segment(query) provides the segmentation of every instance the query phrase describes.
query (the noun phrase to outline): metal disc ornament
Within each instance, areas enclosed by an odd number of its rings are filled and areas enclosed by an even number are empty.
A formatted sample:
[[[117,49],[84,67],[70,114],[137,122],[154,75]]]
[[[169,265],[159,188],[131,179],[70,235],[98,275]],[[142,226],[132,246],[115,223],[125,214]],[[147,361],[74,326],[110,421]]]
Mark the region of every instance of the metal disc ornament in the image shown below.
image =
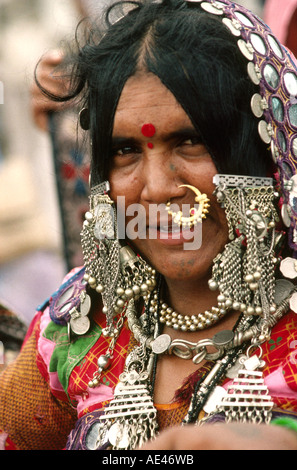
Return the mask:
[[[152,351],[156,354],[161,354],[165,353],[168,349],[171,343],[171,338],[170,336],[166,334],[162,334],[155,339],[152,344]]]
[[[280,280],[276,280],[275,286],[275,290],[274,301],[276,305],[280,305],[281,302],[287,298],[294,288],[294,284],[291,282],[285,279],[278,279]]]
[[[71,330],[77,335],[83,335],[87,333],[90,327],[90,321],[88,317],[86,316],[79,316],[79,317],[71,319],[70,322]]]
[[[297,293],[294,293],[290,299],[290,307],[293,312],[297,313]]]
[[[128,427],[123,424],[121,424],[117,422],[115,422],[110,428],[108,432],[108,439],[111,444],[113,447],[117,447],[119,449],[127,449],[129,446],[130,441],[129,438],[129,432]]]
[[[85,316],[88,315],[89,312],[91,307],[91,299],[89,295],[87,293],[84,298],[80,305],[80,314],[81,316]]]

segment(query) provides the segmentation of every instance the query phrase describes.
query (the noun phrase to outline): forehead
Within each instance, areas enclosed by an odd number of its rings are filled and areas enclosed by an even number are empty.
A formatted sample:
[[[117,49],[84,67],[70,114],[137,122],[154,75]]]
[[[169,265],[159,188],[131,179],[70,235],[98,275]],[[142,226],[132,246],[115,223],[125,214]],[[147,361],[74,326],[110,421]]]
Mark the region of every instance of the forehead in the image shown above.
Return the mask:
[[[168,122],[179,120],[184,124],[191,121],[172,93],[163,84],[158,77],[151,73],[135,75],[129,78],[124,87],[117,106],[114,123],[114,129],[132,122],[139,125],[149,121],[154,121],[153,124],[160,120]]]

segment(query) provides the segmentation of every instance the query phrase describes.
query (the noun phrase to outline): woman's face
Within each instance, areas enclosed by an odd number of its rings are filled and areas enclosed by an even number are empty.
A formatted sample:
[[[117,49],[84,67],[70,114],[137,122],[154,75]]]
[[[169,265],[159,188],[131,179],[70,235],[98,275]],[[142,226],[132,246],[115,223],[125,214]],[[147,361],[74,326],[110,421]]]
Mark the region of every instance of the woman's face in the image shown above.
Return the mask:
[[[119,210],[119,196],[122,196],[120,205],[125,204],[127,234],[131,244],[158,272],[171,279],[201,279],[208,275],[213,259],[222,250],[228,239],[225,215],[213,195],[214,188],[213,177],[217,172],[214,164],[188,116],[172,94],[155,75],[149,73],[133,76],[128,80],[121,95],[115,115],[113,134],[113,153],[110,173],[111,197],[117,202]],[[195,204],[195,195],[193,191],[179,185],[190,185],[198,188],[201,193],[205,193],[210,201],[209,213],[206,219],[192,231],[177,228],[165,210],[161,211],[169,200],[176,207],[189,207]],[[183,214],[189,216],[188,210]]]

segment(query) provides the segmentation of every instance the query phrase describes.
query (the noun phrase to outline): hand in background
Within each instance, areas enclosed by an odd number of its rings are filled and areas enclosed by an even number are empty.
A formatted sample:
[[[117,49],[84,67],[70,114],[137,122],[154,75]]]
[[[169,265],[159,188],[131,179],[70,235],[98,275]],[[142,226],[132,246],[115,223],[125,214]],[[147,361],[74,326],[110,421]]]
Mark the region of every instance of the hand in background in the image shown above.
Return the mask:
[[[41,86],[51,93],[62,96],[67,93],[66,80],[61,77],[55,69],[59,65],[60,65],[63,59],[63,55],[61,51],[57,50],[52,50],[43,56],[37,67],[36,73],[37,79]],[[44,94],[35,81],[34,82],[31,89],[31,106],[33,119],[38,128],[45,131],[48,131],[48,113],[56,111],[66,107],[65,103],[57,102],[52,100]]]

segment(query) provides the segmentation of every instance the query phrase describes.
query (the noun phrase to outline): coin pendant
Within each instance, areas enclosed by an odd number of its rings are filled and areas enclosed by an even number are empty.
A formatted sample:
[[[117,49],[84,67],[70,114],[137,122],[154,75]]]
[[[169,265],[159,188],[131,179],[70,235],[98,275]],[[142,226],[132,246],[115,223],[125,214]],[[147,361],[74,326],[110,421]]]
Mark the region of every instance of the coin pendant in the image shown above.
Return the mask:
[[[87,293],[83,300],[80,304],[80,312],[81,316],[85,316],[88,315],[89,312],[91,307],[91,299],[89,295]]]
[[[77,318],[71,319],[70,322],[71,330],[77,335],[83,335],[88,332],[88,331],[90,327],[90,321],[88,317],[86,316],[80,316]]]
[[[152,351],[156,354],[161,354],[165,353],[168,349],[171,343],[171,338],[170,336],[166,334],[162,334],[155,339],[152,344]]]
[[[117,447],[119,449],[124,449],[128,448],[129,444],[129,434],[127,426],[125,424],[121,424],[117,422],[115,422],[110,428],[108,432],[108,439],[111,444],[113,447]]]
[[[297,293],[294,293],[291,297],[289,302],[291,310],[296,313],[297,311]]]

